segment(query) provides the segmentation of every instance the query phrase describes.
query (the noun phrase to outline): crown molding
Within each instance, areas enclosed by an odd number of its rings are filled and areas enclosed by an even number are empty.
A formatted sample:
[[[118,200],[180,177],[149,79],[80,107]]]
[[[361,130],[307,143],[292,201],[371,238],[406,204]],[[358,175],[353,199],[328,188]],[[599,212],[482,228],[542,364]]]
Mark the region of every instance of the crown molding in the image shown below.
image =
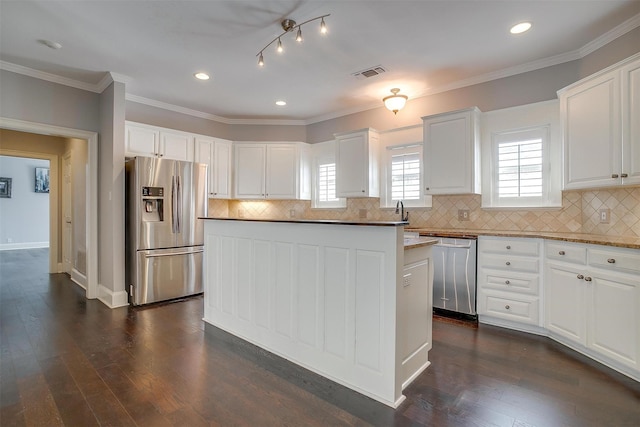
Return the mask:
[[[430,88],[413,97],[413,100],[428,96],[516,75],[584,58],[607,44],[640,26],[640,13],[576,50],[489,73],[473,77],[437,87]],[[233,125],[293,125],[303,126],[383,107],[378,101],[367,105],[337,111],[323,115],[305,119],[240,119],[228,118],[168,103],[126,93],[126,100],[191,116]],[[48,73],[0,60],[0,69],[67,86],[96,93],[102,93],[113,81],[128,84],[134,81],[130,77],[108,71],[98,84],[92,84]]]
[[[592,41],[588,43],[579,50],[581,57],[586,56],[616,39],[640,26],[640,12],[626,21]]]
[[[0,68],[8,71],[42,80],[91,92],[99,93],[97,85],[76,80],[41,71],[4,61],[0,61]]]

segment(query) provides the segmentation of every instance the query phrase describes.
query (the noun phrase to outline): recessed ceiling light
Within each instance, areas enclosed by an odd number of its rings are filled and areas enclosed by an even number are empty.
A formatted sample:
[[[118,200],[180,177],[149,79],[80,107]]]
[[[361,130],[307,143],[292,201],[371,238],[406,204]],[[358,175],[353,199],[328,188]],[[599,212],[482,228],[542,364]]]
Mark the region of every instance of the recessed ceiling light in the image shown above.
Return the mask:
[[[532,27],[532,23],[530,22],[521,22],[511,27],[510,32],[513,34],[519,34],[523,33],[527,31]]]
[[[278,101],[276,101],[276,105],[281,106],[283,106],[287,105],[286,101],[280,100]]]
[[[61,43],[50,40],[38,40],[39,43],[44,45],[52,49],[57,50],[63,47]]]
[[[211,77],[207,74],[203,72],[199,72],[194,74],[194,77],[200,80],[209,80],[210,78]]]

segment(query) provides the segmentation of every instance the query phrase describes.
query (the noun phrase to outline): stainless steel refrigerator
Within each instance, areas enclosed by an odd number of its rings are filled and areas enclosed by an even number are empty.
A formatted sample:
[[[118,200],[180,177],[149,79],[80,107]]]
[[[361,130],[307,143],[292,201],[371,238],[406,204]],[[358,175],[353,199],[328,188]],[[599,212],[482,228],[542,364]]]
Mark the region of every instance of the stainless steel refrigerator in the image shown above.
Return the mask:
[[[203,220],[198,218],[207,215],[207,164],[143,157],[136,157],[126,162],[126,280],[131,304],[140,305],[178,298],[203,292],[202,270],[203,254]]]

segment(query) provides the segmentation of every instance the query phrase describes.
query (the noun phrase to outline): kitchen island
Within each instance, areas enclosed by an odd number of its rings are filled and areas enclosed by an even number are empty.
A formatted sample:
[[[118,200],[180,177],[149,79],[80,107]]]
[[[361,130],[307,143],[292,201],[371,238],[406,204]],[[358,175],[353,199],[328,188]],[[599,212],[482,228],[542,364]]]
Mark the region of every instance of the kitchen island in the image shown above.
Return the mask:
[[[404,222],[358,222],[298,220],[261,220],[205,218],[204,321],[323,376],[392,407],[397,407],[404,399],[401,390],[429,366],[428,352],[431,347],[432,274],[431,247],[436,241],[430,238],[404,239]]]

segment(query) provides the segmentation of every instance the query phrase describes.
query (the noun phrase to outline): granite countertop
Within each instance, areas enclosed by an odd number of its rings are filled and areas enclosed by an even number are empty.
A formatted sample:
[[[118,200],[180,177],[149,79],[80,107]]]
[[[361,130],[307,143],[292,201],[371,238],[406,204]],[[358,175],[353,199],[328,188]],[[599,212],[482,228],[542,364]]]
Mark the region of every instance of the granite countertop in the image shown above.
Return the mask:
[[[422,228],[406,227],[405,231],[417,232],[421,235],[427,236],[456,237],[462,238],[465,237],[490,236],[509,237],[519,237],[540,238],[578,243],[595,244],[636,249],[640,249],[640,237],[624,236],[610,236],[594,234],[545,232],[539,231],[510,231],[488,230],[460,229],[444,229]]]
[[[404,249],[411,249],[426,246],[433,245],[438,243],[438,239],[431,238],[426,236],[424,237],[404,237]]]
[[[342,220],[323,220],[301,219],[270,219],[248,218],[237,218],[215,217],[200,217],[200,219],[211,220],[234,221],[263,222],[286,223],[324,224],[343,225],[370,226],[405,226],[409,223],[405,221],[371,221],[363,220],[359,221],[355,220],[350,221]]]

